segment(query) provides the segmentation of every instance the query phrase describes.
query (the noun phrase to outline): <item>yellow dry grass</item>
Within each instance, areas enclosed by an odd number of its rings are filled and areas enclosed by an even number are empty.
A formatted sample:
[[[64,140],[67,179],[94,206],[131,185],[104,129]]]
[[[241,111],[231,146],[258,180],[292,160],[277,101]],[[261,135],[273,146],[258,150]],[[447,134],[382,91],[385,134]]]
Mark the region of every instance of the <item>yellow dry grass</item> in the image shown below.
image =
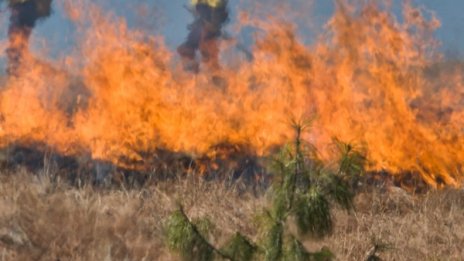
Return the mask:
[[[177,260],[175,255],[169,252],[163,244],[163,225],[170,212],[180,203],[184,205],[187,212],[192,218],[206,216],[216,225],[212,238],[213,243],[220,243],[237,230],[241,231],[252,239],[256,239],[257,231],[255,220],[256,210],[262,209],[266,202],[263,196],[257,197],[249,193],[239,193],[237,189],[231,188],[217,182],[207,182],[192,178],[167,181],[141,189],[134,190],[116,189],[98,189],[88,186],[81,188],[70,187],[62,182],[52,182],[48,175],[39,176],[20,170],[14,173],[1,173],[0,178],[0,260]],[[321,242],[306,241],[306,246],[313,250],[326,245],[335,252],[338,260],[363,260],[372,246],[372,240],[390,244],[391,249],[380,255],[385,260],[461,260],[464,256],[464,191],[454,190],[435,191],[424,195],[410,195],[399,189],[390,189],[389,192],[372,191],[359,194],[356,199],[356,212],[350,215],[340,210],[335,209],[336,227],[334,234]]]

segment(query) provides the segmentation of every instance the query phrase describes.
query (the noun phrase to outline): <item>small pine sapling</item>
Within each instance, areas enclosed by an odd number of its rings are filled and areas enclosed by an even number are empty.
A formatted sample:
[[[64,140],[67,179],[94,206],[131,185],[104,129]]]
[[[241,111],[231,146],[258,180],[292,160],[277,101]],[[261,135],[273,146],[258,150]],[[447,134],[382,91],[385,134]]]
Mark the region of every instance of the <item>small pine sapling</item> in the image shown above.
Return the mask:
[[[303,136],[309,127],[311,122],[293,122],[293,127],[295,131],[295,138],[293,142],[284,146],[274,159],[272,166],[273,180],[270,192],[271,204],[269,208],[265,209],[260,217],[261,230],[261,244],[256,245],[238,232],[222,247],[216,247],[208,241],[207,229],[201,229],[200,223],[191,221],[181,207],[171,215],[167,223],[167,244],[173,250],[179,253],[184,260],[214,260],[249,261],[254,260],[277,261],[328,261],[333,260],[334,256],[329,249],[325,248],[315,252],[308,251],[299,238],[307,238],[320,239],[330,234],[333,230],[333,221],[331,213],[333,202],[350,212],[353,206],[353,180],[363,173],[365,158],[363,153],[352,146],[335,140],[335,144],[338,149],[339,157],[337,164],[325,165],[318,157],[316,148],[303,140]],[[292,226],[296,226],[296,231],[292,231]]]
[[[295,138],[294,142],[285,146],[274,160],[274,169],[275,177],[271,191],[272,205],[269,210],[264,211],[266,216],[263,220],[262,235],[264,246],[264,260],[268,261],[289,260],[333,260],[333,254],[326,248],[316,252],[310,252],[306,250],[299,238],[309,237],[319,239],[329,235],[333,230],[333,221],[331,213],[332,202],[337,204],[348,211],[352,209],[354,195],[352,183],[352,178],[362,175],[365,159],[363,153],[350,145],[341,143],[337,139],[335,143],[339,152],[339,159],[335,167],[325,166],[318,157],[315,147],[303,141],[303,135],[310,126],[310,122],[294,122]],[[290,224],[296,225],[296,233],[291,231]]]

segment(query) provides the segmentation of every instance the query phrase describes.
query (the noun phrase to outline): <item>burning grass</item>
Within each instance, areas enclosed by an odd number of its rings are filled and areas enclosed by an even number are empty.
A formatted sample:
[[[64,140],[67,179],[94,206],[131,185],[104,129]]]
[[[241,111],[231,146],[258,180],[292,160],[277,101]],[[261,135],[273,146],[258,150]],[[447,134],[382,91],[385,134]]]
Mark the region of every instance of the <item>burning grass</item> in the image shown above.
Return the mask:
[[[44,172],[32,174],[24,170],[5,172],[0,175],[0,252],[3,260],[178,260],[164,245],[164,221],[180,202],[191,218],[207,216],[216,226],[212,234],[214,243],[221,243],[236,231],[240,231],[252,239],[257,237],[257,227],[255,221],[256,210],[261,209],[266,202],[263,195],[258,195],[223,183],[190,177],[166,181],[134,190],[114,189],[98,189],[91,186],[71,187],[64,182],[50,180],[51,174]],[[386,260],[460,260],[464,254],[462,247],[464,243],[464,226],[461,221],[464,214],[464,191],[452,189],[433,191],[420,195],[412,195],[394,186],[385,190],[373,189],[358,194],[355,199],[356,215],[349,215],[339,209],[335,209],[334,214],[336,220],[333,234],[321,242],[306,241],[308,249],[318,249],[322,246],[328,246],[336,255],[338,260],[363,260],[371,249],[374,241],[387,244],[390,248],[379,255]]]
[[[44,144],[65,155],[89,155],[92,159],[110,162],[118,166],[137,169],[151,163],[146,156],[159,149],[202,156],[219,143],[244,144],[257,155],[266,155],[273,147],[283,145],[292,135],[288,119],[316,115],[315,129],[304,138],[314,144],[325,158],[331,159],[330,144],[333,138],[365,144],[369,161],[368,170],[385,170],[389,173],[417,172],[431,185],[439,187],[442,183],[457,186],[462,182],[464,135],[461,127],[464,119],[462,99],[464,80],[459,64],[448,70],[435,65],[445,63],[432,32],[441,25],[433,13],[405,2],[402,17],[395,15],[390,6],[371,1],[337,1],[335,13],[313,44],[306,44],[298,34],[295,21],[274,19],[250,11],[235,18],[233,27],[239,30],[250,27],[257,31],[251,49],[252,59],[246,58],[234,47],[234,40],[223,44],[222,69],[216,72],[203,69],[196,75],[183,71],[178,60],[165,44],[161,36],[154,36],[128,26],[126,20],[93,1],[81,0],[77,1],[57,1],[57,7],[75,24],[77,40],[72,52],[58,58],[50,58],[45,54],[22,50],[16,74],[1,85],[0,97],[0,146]],[[290,18],[292,12],[307,13],[302,9],[291,10],[277,4],[268,6],[273,16]],[[25,34],[21,39],[21,50],[27,46],[29,38]]]

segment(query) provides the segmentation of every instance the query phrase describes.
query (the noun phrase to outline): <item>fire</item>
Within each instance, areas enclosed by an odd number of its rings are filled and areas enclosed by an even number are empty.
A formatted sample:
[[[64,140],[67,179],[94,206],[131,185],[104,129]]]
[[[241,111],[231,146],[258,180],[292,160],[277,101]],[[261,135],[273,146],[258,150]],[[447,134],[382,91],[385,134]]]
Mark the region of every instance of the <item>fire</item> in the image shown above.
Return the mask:
[[[36,59],[41,54],[31,54],[23,58],[19,77],[12,77],[4,84],[0,99],[0,144],[4,146],[15,143],[43,143],[65,154],[91,153],[92,158],[106,160],[124,166],[143,166],[145,156],[159,148],[202,155],[215,145],[226,142],[246,145],[259,155],[266,154],[272,147],[285,143],[293,136],[290,119],[316,115],[313,130],[306,138],[315,145],[325,157],[330,157],[329,144],[333,138],[362,144],[366,147],[370,170],[387,170],[393,173],[412,171],[419,172],[429,184],[436,186],[440,184],[459,185],[463,179],[461,163],[464,159],[464,149],[462,97],[464,90],[462,72],[453,69],[441,70],[435,68],[440,57],[432,33],[441,23],[435,18],[426,19],[422,9],[404,4],[404,23],[397,21],[388,8],[371,3],[354,5],[338,0],[337,10],[317,43],[306,45],[298,39],[292,24],[275,21],[242,19],[240,23],[259,27],[265,34],[256,36],[252,62],[241,58],[231,61],[224,61],[219,72],[204,71],[197,75],[186,72],[176,62],[176,54],[165,48],[162,37],[145,35],[139,31],[129,29],[123,19],[84,1],[63,4],[82,35],[74,54],[47,64]]]

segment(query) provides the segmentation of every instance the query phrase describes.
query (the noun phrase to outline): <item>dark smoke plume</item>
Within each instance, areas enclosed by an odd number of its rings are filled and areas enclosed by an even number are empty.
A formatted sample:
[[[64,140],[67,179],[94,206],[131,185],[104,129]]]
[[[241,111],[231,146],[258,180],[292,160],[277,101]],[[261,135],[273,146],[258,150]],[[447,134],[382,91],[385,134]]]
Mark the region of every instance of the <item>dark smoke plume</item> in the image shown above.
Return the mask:
[[[224,25],[229,19],[229,13],[226,0],[220,0],[221,4],[214,6],[209,5],[200,1],[197,2],[190,11],[194,15],[195,21],[188,27],[189,31],[186,41],[176,50],[187,63],[187,67],[192,67],[187,69],[194,71],[198,71],[198,64],[196,61],[196,52],[199,51],[203,62],[214,68],[219,66],[218,60],[219,50],[218,41],[222,34],[222,29]]]
[[[27,52],[29,39],[33,29],[39,20],[48,17],[51,13],[51,8],[52,0],[8,0],[8,4],[11,14],[8,32],[9,40],[9,46],[7,50],[8,63],[7,68],[7,73],[10,75],[17,75],[23,59],[24,53]]]

